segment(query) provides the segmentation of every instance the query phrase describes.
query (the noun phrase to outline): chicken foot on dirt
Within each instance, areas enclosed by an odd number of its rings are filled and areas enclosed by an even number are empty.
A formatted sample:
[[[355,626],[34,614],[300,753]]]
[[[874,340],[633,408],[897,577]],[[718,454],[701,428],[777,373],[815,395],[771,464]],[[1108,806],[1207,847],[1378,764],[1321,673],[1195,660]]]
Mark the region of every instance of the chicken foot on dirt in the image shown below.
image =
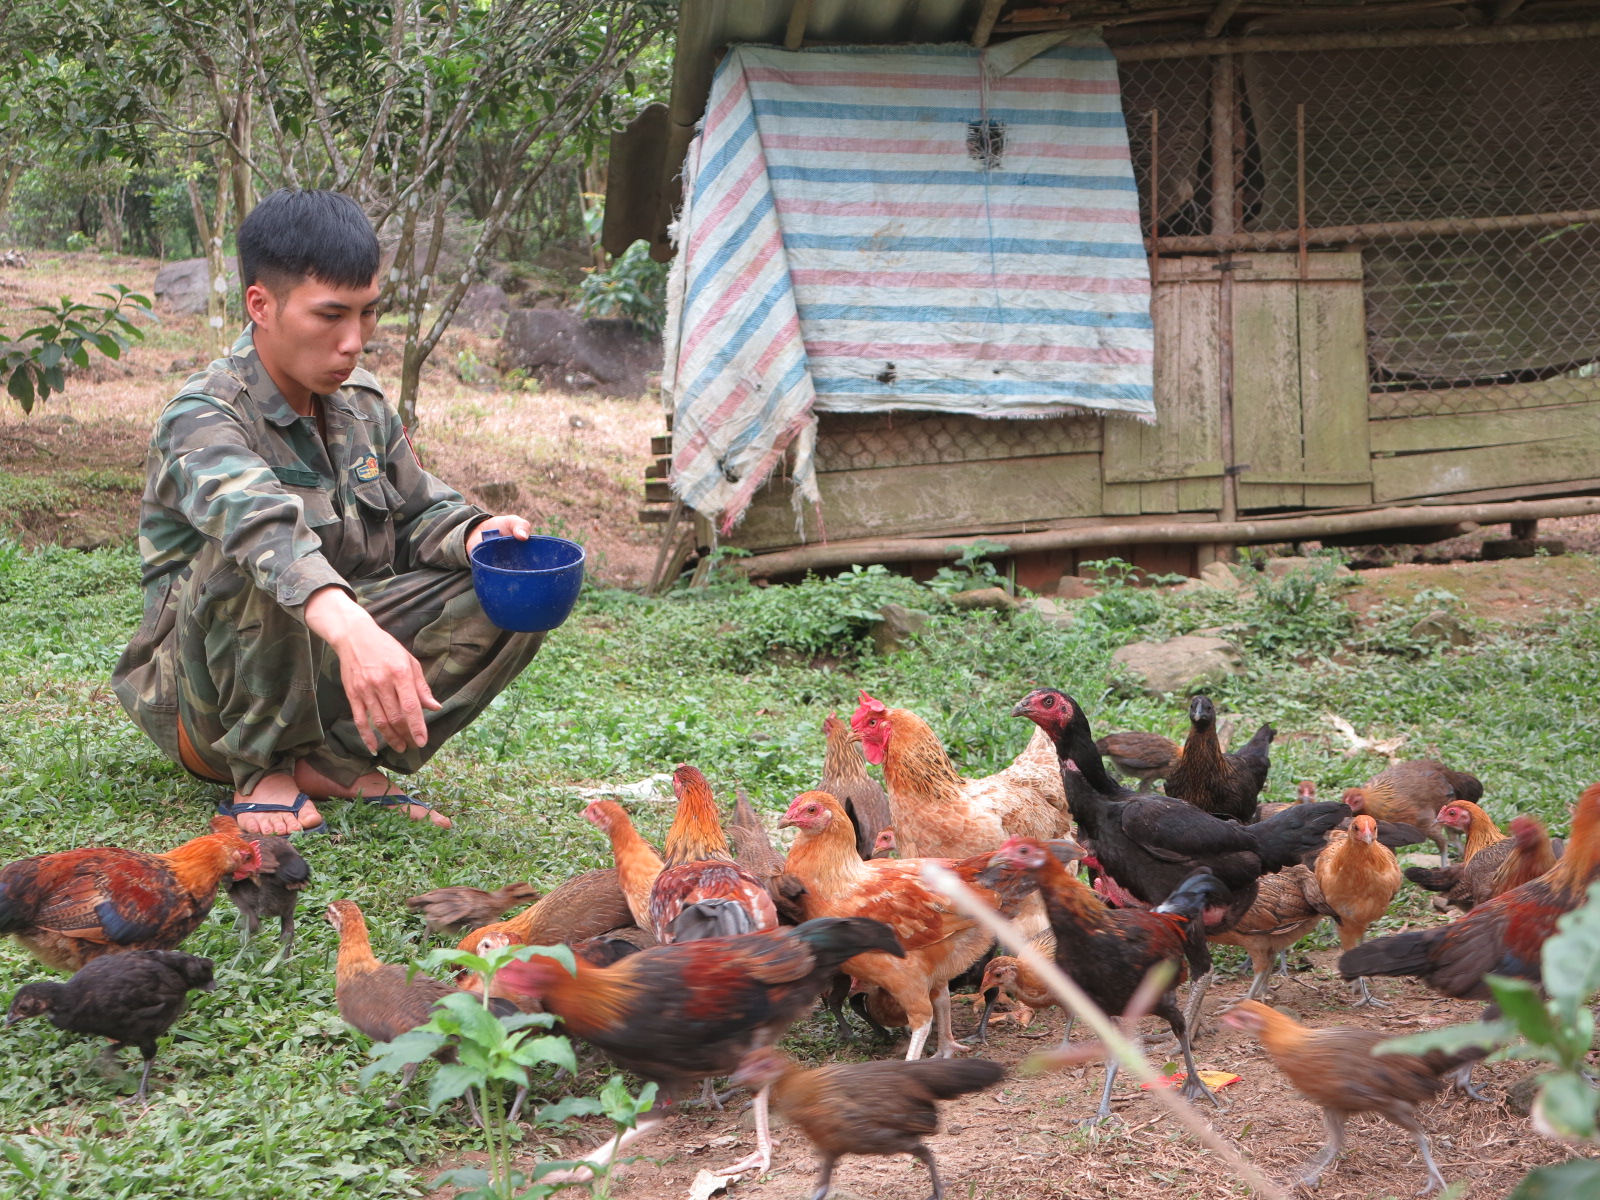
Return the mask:
[[[1368,1007],[1383,1008],[1392,1007],[1391,1003],[1380,999],[1371,993],[1367,977],[1361,976],[1355,980],[1358,998],[1351,1001],[1351,1007]]]
[[[1340,1111],[1324,1108],[1321,1113],[1329,1138],[1323,1149],[1302,1167],[1298,1179],[1306,1188],[1315,1188],[1322,1175],[1344,1149],[1346,1114]],[[1428,1175],[1427,1181],[1416,1195],[1425,1196],[1436,1190],[1444,1190],[1447,1185],[1433,1157],[1425,1131],[1413,1115],[1397,1109],[1383,1112],[1385,1117],[1412,1133]]]
[[[655,1132],[666,1120],[665,1114],[653,1113],[641,1118],[636,1126],[620,1133],[584,1159],[580,1165],[570,1170],[549,1173],[540,1177],[540,1183],[584,1183],[595,1179],[597,1169],[604,1168],[619,1154],[630,1145]]]
[[[941,986],[933,999],[936,1023],[940,1032],[940,1047],[934,1058],[954,1058],[966,1054],[966,1047],[953,1036],[952,1003],[947,983]]]
[[[720,1177],[730,1177],[754,1170],[757,1178],[771,1168],[773,1143],[770,1134],[768,1117],[770,1085],[757,1092],[753,1104],[757,1149],[745,1158],[727,1167],[714,1170],[713,1174]]]

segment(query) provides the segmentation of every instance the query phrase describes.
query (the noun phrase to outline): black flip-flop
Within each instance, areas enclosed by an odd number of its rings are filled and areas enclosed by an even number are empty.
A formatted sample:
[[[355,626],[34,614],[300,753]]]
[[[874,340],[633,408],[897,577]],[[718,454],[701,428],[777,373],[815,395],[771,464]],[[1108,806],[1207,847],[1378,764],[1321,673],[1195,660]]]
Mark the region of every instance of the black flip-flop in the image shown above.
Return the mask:
[[[378,796],[364,796],[360,798],[365,802],[388,808],[393,808],[401,806],[418,806],[429,812],[436,811],[432,804],[412,797],[403,793],[392,793]]]
[[[236,804],[226,801],[219,801],[217,808],[218,815],[235,818],[242,814],[262,814],[283,813],[297,816],[302,808],[312,800],[307,793],[299,792],[291,805],[273,804],[263,802],[245,801]],[[326,818],[319,825],[311,827],[303,827],[299,830],[291,831],[309,834],[328,833]]]

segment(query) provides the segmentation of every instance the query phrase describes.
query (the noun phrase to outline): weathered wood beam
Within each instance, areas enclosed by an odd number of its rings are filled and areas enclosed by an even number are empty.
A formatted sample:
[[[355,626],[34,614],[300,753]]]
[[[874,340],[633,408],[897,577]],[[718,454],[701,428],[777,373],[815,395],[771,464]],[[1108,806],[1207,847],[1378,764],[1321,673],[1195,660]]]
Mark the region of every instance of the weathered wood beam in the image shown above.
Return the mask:
[[[1421,504],[1344,513],[1215,523],[1113,524],[1017,534],[996,534],[964,539],[907,538],[842,541],[776,552],[737,561],[734,566],[748,576],[767,577],[842,568],[857,564],[956,560],[975,542],[1001,543],[999,554],[1051,551],[1090,546],[1177,543],[1267,544],[1400,528],[1468,522],[1483,524],[1600,514],[1600,495],[1543,500],[1477,504]]]
[[[806,28],[813,5],[813,0],[795,0],[787,25],[784,41],[784,49],[792,51],[799,50],[803,42]]]
[[[1205,38],[1215,38],[1239,9],[1242,0],[1218,0],[1216,7],[1208,18],[1203,30]]]
[[[1000,11],[1006,0],[984,0],[972,37],[972,46],[981,49],[987,45],[992,35]]]
[[[1387,32],[1265,35],[1205,39],[1196,41],[1110,46],[1119,62],[1146,61],[1236,53],[1259,53],[1398,48],[1449,45],[1470,45],[1550,41],[1600,37],[1600,19],[1533,25],[1501,25],[1481,27],[1396,30]]]
[[[1304,232],[1306,243],[1314,245],[1366,243],[1428,237],[1546,229],[1571,225],[1600,223],[1600,208],[1551,213],[1472,218],[1445,218],[1307,228]],[[1302,234],[1296,229],[1211,235],[1161,235],[1160,248],[1163,253],[1196,253],[1295,250]],[[1152,239],[1146,238],[1146,249],[1154,249]]]

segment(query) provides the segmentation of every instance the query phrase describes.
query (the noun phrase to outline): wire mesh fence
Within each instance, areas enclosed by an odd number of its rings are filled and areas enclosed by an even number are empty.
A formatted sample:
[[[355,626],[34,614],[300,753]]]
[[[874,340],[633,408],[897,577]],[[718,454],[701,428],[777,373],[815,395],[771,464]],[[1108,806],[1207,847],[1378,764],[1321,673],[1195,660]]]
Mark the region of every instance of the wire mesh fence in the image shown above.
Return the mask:
[[[1162,239],[1217,234],[1213,200],[1213,149],[1227,153],[1222,183],[1230,170],[1233,232],[1295,234],[1304,226],[1315,249],[1340,248],[1333,228],[1361,225],[1372,416],[1379,417],[1600,401],[1600,222],[1573,216],[1600,206],[1600,37],[1520,44],[1300,51],[1124,62],[1123,97],[1147,237],[1155,219]],[[1227,113],[1230,96],[1232,135],[1214,147],[1213,112]],[[1215,73],[1234,72],[1219,94]],[[1152,145],[1152,115],[1160,133]]]

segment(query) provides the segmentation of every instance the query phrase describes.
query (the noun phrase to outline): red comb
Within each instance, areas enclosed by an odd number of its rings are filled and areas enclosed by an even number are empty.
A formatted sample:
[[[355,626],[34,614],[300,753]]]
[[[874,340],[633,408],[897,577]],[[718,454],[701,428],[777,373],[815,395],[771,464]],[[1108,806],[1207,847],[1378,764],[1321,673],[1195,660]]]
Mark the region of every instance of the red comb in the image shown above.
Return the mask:
[[[850,718],[851,728],[859,732],[864,725],[867,714],[882,714],[887,712],[887,707],[880,701],[873,698],[861,689],[859,705]]]

